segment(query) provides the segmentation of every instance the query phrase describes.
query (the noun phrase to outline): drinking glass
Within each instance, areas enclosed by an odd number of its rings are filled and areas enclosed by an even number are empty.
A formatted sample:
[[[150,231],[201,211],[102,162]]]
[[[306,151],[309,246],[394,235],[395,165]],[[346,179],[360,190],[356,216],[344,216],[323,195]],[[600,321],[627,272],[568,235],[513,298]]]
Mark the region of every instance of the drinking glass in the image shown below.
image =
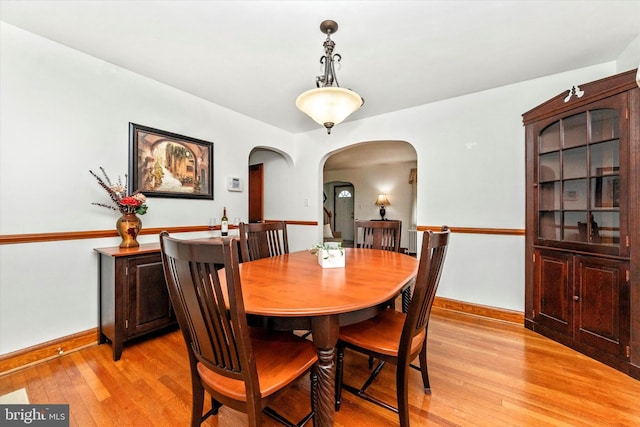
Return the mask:
[[[215,229],[218,223],[217,218],[213,217],[211,217],[210,219],[209,217],[209,222],[208,226],[209,234],[210,237],[214,237],[215,235]]]

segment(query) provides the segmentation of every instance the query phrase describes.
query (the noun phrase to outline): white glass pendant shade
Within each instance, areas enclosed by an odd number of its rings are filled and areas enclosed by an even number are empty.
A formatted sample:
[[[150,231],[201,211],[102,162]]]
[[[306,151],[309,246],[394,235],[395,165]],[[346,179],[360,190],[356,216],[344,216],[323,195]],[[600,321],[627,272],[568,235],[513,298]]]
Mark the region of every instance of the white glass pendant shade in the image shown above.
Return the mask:
[[[363,100],[358,94],[348,89],[339,87],[322,87],[306,91],[297,97],[296,104],[297,108],[308,115],[317,123],[330,129],[332,126],[340,123],[362,106]]]

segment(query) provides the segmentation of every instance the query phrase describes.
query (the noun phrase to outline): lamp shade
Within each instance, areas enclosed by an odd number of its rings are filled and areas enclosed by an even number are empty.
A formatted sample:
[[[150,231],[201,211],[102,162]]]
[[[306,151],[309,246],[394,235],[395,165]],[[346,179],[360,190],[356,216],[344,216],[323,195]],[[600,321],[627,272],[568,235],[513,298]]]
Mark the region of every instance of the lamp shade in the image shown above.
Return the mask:
[[[319,124],[324,126],[329,129],[335,125],[340,123],[344,120],[351,114],[362,106],[363,100],[358,94],[348,89],[339,87],[330,87],[328,86],[309,90],[303,93],[297,98],[296,103],[297,108],[304,112]]]
[[[389,206],[390,204],[390,202],[386,194],[382,193],[380,194],[379,194],[375,203],[375,205],[380,206]]]

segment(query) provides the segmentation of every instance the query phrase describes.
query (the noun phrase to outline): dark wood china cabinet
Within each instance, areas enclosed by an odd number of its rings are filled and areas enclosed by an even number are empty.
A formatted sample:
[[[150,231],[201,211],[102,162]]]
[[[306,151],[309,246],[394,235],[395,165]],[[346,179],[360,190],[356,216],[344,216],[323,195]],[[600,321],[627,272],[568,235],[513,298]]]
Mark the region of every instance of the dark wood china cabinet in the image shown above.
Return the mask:
[[[576,86],[523,114],[526,131],[526,195],[525,326],[626,373],[640,380],[640,93],[633,70],[600,80]]]

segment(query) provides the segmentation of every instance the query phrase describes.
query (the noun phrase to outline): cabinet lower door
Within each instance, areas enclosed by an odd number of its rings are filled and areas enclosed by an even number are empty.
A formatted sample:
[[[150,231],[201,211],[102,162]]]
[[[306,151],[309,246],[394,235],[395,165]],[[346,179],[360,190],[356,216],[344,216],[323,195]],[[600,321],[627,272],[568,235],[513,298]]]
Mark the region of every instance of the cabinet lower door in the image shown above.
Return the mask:
[[[573,333],[573,321],[572,286],[573,276],[571,255],[562,252],[536,251],[536,271],[534,295],[534,300],[538,306],[535,310],[536,314],[534,320],[538,323],[548,328],[571,337]]]
[[[576,287],[575,324],[575,337],[577,341],[603,351],[609,354],[623,356],[629,334],[629,327],[628,288],[626,278],[626,263],[612,260],[578,256],[575,260]]]
[[[131,338],[169,325],[175,322],[175,317],[172,309],[164,275],[160,253],[129,259],[128,270],[128,283],[129,287],[128,300],[128,320],[127,337]]]

